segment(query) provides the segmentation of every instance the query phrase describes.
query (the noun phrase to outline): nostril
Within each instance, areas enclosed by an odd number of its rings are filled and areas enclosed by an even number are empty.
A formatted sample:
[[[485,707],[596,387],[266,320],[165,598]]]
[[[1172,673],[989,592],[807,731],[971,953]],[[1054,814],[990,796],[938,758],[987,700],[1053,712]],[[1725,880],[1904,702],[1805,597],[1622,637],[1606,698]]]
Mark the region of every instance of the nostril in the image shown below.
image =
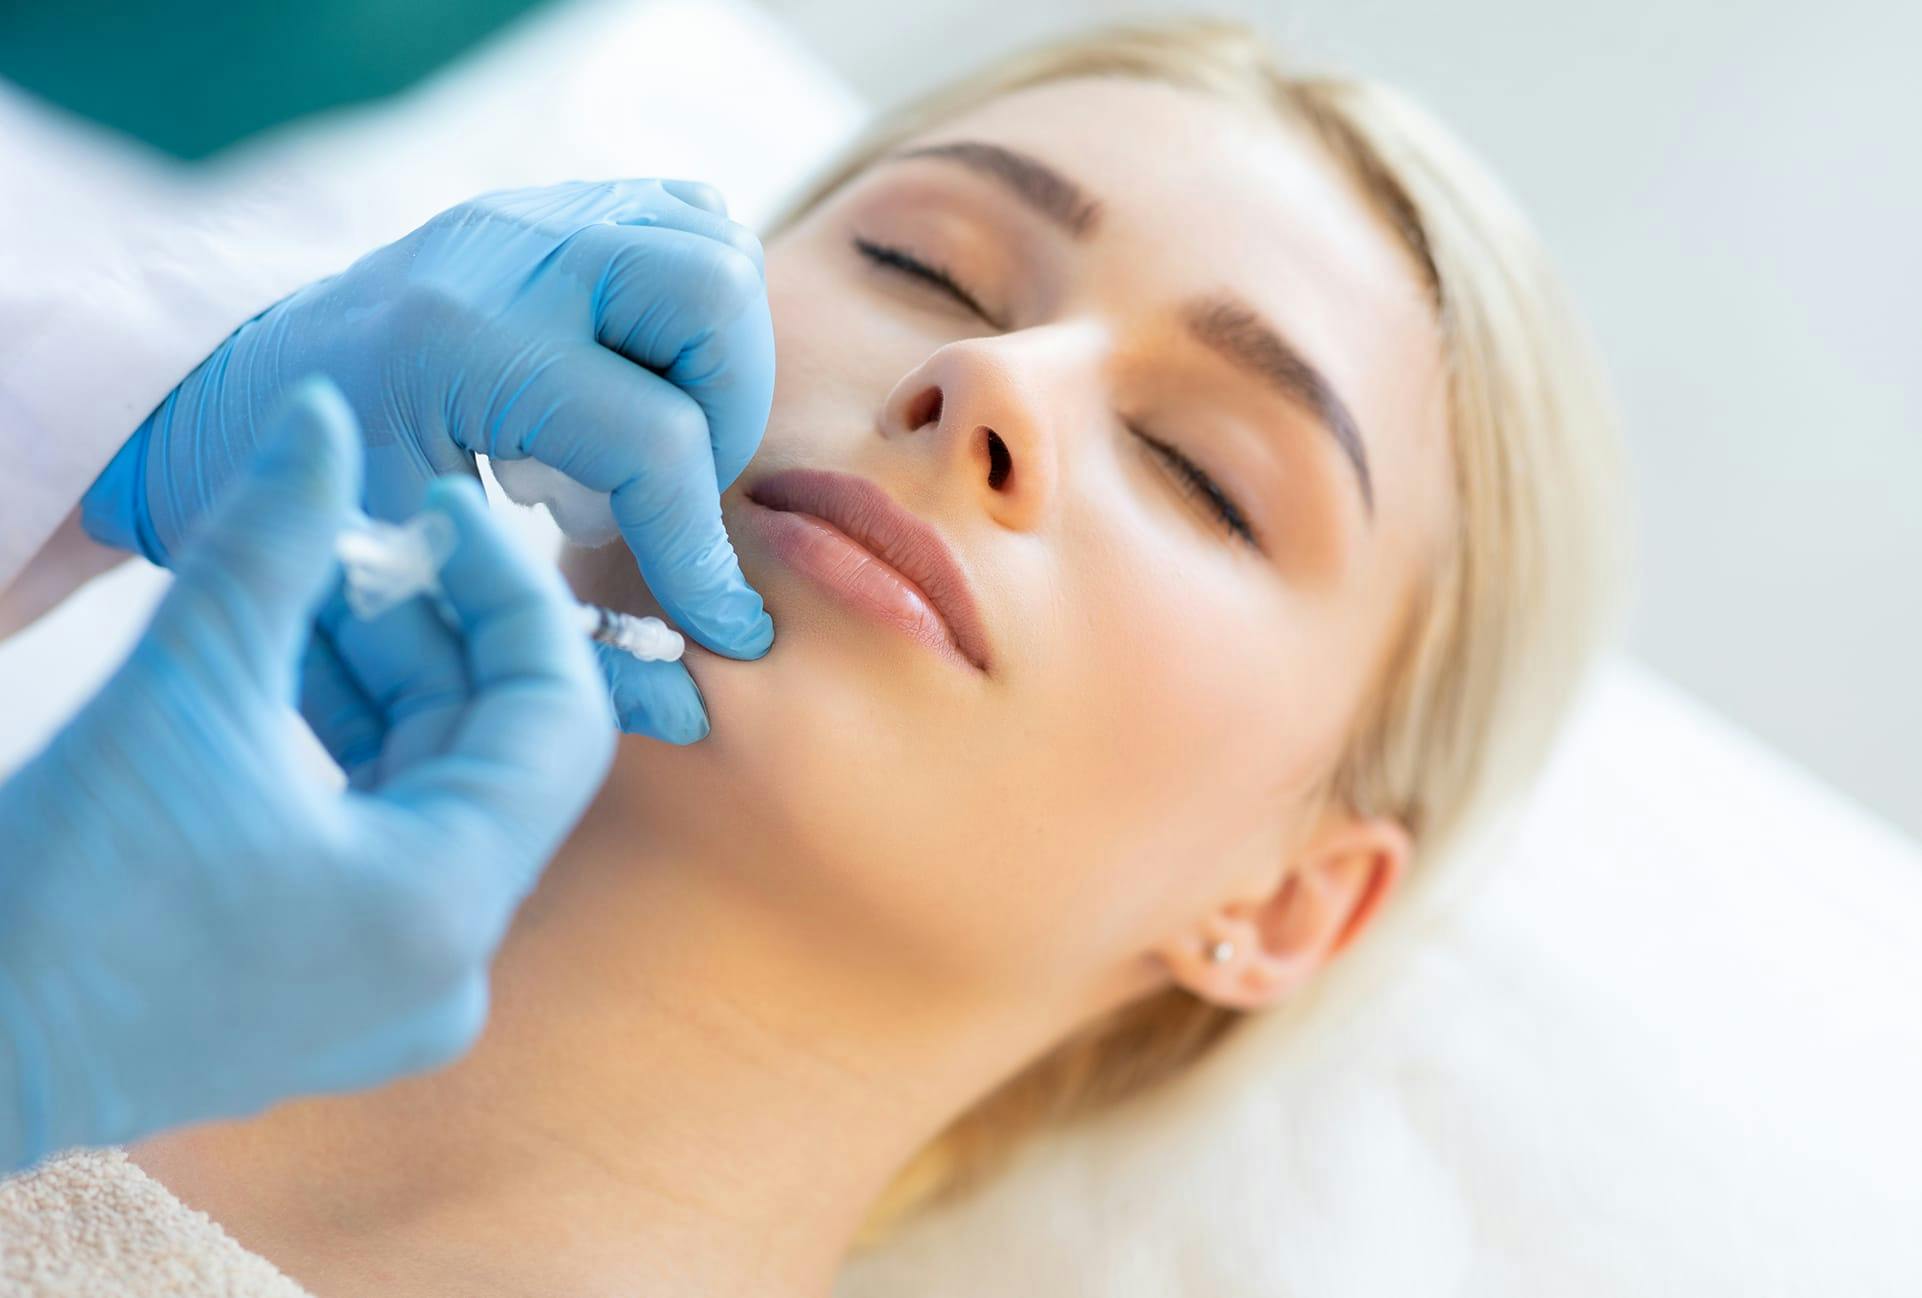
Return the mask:
[[[906,412],[907,429],[916,430],[938,422],[941,417],[943,401],[941,389],[937,386],[930,386],[914,398]]]
[[[991,429],[986,429],[987,446],[989,457],[989,470],[988,483],[991,489],[999,490],[1007,480],[1012,467],[1011,455],[1002,439]]]

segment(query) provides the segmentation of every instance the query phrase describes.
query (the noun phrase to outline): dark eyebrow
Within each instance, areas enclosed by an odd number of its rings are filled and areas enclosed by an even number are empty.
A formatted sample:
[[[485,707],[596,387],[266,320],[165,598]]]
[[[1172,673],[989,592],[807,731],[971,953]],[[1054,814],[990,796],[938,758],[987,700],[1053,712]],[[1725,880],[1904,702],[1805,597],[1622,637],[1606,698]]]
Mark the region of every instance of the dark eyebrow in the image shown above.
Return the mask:
[[[1255,311],[1239,299],[1226,293],[1194,301],[1183,311],[1187,326],[1197,339],[1238,366],[1253,373],[1290,400],[1306,407],[1331,433],[1355,471],[1363,501],[1371,518],[1374,513],[1372,477],[1365,449],[1353,416],[1324,375]]]
[[[1071,179],[1038,158],[1000,145],[977,141],[957,141],[919,147],[887,155],[890,160],[934,158],[954,161],[1000,183],[1022,201],[1079,240],[1091,238],[1100,218],[1102,205]]]
[[[1192,302],[1183,314],[1193,336],[1232,363],[1256,375],[1288,399],[1308,408],[1327,428],[1354,469],[1364,504],[1371,519],[1375,511],[1371,469],[1353,414],[1320,370],[1247,304],[1231,294],[1224,293]],[[1101,215],[1101,203],[1076,182],[1038,158],[998,144],[963,139],[888,153],[883,161],[931,158],[956,162],[1001,184],[1023,203],[1083,242],[1093,236]]]

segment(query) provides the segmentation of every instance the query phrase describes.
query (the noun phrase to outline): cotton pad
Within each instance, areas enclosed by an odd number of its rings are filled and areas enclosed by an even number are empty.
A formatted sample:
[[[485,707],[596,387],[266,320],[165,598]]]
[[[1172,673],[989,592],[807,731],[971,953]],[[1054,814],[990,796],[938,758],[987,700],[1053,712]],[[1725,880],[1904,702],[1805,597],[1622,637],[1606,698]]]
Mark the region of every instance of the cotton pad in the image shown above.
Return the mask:
[[[593,548],[607,544],[620,534],[612,514],[610,495],[585,487],[554,468],[530,457],[508,460],[490,457],[490,467],[505,496],[519,505],[544,505],[558,528],[572,544]]]

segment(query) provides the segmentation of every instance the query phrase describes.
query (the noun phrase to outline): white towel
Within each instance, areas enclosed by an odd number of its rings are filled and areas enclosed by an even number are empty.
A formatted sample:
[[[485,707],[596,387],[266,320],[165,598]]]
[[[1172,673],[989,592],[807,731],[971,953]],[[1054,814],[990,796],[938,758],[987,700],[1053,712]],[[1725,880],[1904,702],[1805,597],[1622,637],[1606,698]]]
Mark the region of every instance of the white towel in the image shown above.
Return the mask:
[[[204,1213],[189,1208],[118,1150],[71,1153],[0,1183],[0,1292],[11,1298],[308,1298],[312,1296],[263,1258],[242,1248]]]

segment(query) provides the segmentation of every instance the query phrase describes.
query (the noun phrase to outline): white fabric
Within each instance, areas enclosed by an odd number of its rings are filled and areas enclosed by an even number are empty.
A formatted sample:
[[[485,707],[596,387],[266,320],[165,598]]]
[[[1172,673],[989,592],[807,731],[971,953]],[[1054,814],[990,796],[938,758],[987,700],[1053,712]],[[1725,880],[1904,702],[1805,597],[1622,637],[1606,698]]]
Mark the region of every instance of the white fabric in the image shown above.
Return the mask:
[[[7,465],[0,489],[0,591],[7,588],[134,427],[183,374],[241,321],[274,299],[279,282],[266,258],[224,259],[228,235],[218,221],[185,220],[182,187],[173,171],[38,108],[11,86],[0,87],[0,261],[0,451]]]
[[[0,1293],[14,1298],[314,1298],[265,1259],[242,1248],[204,1213],[188,1207],[118,1150],[67,1154],[0,1184]]]
[[[838,1298],[1167,1298],[1663,1295],[1697,1298],[1912,1294],[1922,1270],[1922,1010],[1922,858],[1906,843],[1640,669],[1614,663],[1602,676],[1512,839],[1488,859],[1484,895],[1425,934],[1386,993],[1338,1005],[1308,1034],[1253,1030],[1192,1077],[1105,1121],[1046,1139],[990,1192],[924,1222],[848,1272]],[[715,180],[750,221],[856,120],[850,96],[753,10],[693,3],[573,9],[423,94],[235,164],[226,194],[271,181],[284,202],[256,196],[235,209],[284,228],[281,249],[318,240],[333,265],[478,187],[606,174],[677,174]],[[0,650],[0,770],[20,760],[112,668],[164,578],[132,565],[109,575]],[[226,286],[227,316],[244,317],[248,285]],[[212,263],[182,271],[192,284],[226,275]]]

